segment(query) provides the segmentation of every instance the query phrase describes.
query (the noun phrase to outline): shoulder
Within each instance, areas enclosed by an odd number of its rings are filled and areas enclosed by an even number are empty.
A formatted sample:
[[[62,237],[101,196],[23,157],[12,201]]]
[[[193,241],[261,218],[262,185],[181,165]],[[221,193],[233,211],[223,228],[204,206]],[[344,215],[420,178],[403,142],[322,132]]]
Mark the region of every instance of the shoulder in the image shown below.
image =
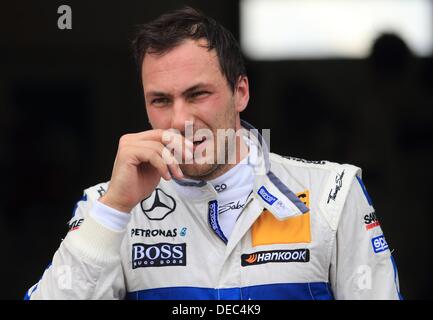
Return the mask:
[[[88,188],[84,190],[84,196],[88,199],[94,201],[98,199],[103,196],[106,192],[108,188],[109,182],[102,182]]]
[[[271,170],[282,170],[289,171],[292,173],[307,173],[319,175],[324,175],[336,173],[344,171],[349,171],[356,174],[361,174],[361,170],[359,167],[349,164],[342,164],[335,162],[324,160],[308,160],[295,157],[286,156],[282,156],[274,153],[270,153]]]
[[[342,164],[335,162],[322,160],[314,161],[291,157],[285,157],[275,154],[270,154],[271,172],[289,185],[296,189],[298,185],[314,194],[314,199],[316,204],[324,214],[331,228],[335,230],[338,225],[338,221],[347,199],[357,180],[361,178],[362,172],[361,168],[350,164]]]
[[[89,211],[93,203],[97,200],[105,193],[108,188],[109,182],[103,182],[98,184],[97,184],[88,188],[84,190],[82,196],[76,203],[73,209],[72,214],[72,219],[71,221],[79,219],[84,217],[84,212]]]

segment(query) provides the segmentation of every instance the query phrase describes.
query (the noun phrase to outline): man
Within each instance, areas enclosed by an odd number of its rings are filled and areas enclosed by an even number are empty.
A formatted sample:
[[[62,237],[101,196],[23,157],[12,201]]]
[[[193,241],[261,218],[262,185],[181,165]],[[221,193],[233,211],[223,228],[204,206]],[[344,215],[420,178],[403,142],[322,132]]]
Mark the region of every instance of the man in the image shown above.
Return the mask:
[[[284,158],[268,152],[265,141],[247,124],[239,119],[249,100],[249,86],[239,47],[231,33],[211,19],[191,8],[185,8],[162,16],[142,27],[133,44],[141,73],[147,112],[153,130],[123,136],[120,140],[110,182],[97,185],[86,190],[70,223],[70,230],[38,284],[29,290],[26,297],[32,299],[336,299],[399,299],[397,272],[370,199],[360,177],[361,171],[356,167],[323,161],[311,162],[294,158]],[[221,136],[219,130],[235,133]]]

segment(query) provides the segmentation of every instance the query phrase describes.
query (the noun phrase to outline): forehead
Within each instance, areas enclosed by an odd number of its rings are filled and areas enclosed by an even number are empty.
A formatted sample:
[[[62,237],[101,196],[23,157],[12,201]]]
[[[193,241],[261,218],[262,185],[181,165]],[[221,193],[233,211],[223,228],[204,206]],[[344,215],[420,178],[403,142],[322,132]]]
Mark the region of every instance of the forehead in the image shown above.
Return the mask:
[[[143,61],[142,68],[142,78],[145,91],[154,89],[171,91],[183,88],[199,82],[207,83],[211,82],[215,84],[225,80],[221,72],[217,55],[214,49],[209,51],[204,40],[194,41],[196,40],[186,40],[178,46],[161,55],[155,54],[146,54]]]

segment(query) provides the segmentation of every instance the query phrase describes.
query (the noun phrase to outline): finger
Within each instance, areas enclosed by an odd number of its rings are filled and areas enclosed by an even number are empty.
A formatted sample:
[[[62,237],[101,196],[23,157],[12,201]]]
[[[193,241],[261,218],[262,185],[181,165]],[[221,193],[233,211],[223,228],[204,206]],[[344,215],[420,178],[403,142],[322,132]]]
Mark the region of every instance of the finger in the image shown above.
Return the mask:
[[[178,160],[162,143],[154,141],[135,141],[129,144],[129,147],[136,148],[142,150],[151,150],[157,152],[161,156],[165,163],[170,169],[171,173],[178,179],[183,179],[184,177],[182,170],[180,168],[179,163],[183,159]]]
[[[129,162],[133,165],[137,167],[143,163],[149,163],[150,165],[155,167],[162,177],[163,177],[167,180],[171,180],[171,176],[167,166],[162,159],[162,158],[157,151],[152,149],[134,146],[128,146],[122,147],[122,152],[118,153],[118,157],[123,159],[123,161]]]
[[[157,170],[162,177],[166,180],[170,180],[172,178],[167,165],[164,161],[161,156],[157,151],[148,149],[149,150],[144,150],[141,148],[131,148],[130,151],[136,159],[138,163],[148,163]]]
[[[121,141],[122,146],[134,145],[138,142],[148,142],[150,141],[159,142],[166,146],[169,150],[174,156],[178,163],[182,163],[189,164],[193,163],[193,142],[181,135],[178,130],[172,129],[165,130],[159,129],[154,129],[156,130],[151,130],[122,136]],[[181,169],[179,168],[173,172],[177,172]]]
[[[171,128],[169,129],[156,129],[139,132],[138,133],[126,134],[124,137],[128,139],[135,140],[144,140],[142,141],[148,140],[159,141],[165,144],[171,142],[172,138],[178,136],[183,137],[180,131],[176,129]]]
[[[193,159],[193,142],[187,139],[182,135],[175,132],[171,132],[169,129],[163,132],[162,138],[162,142],[170,151],[174,155],[178,162],[187,163]]]
[[[156,168],[163,178],[168,181],[171,180],[172,176],[169,169],[167,165],[160,155],[156,152],[151,156],[149,158],[149,162],[152,166]]]
[[[136,133],[128,134],[126,136],[131,139],[136,140],[146,140],[161,141],[163,133],[166,130],[160,129],[152,129],[154,130],[149,130]]]
[[[136,141],[155,141],[160,142],[169,148],[172,152],[179,160],[182,159],[185,161],[188,159],[192,160],[193,156],[193,142],[182,135],[179,130],[173,129],[169,129],[165,130],[161,129],[155,129],[137,133],[127,134],[121,137],[121,142],[123,145],[127,145]]]
[[[184,177],[183,173],[179,165],[179,163],[176,159],[168,149],[164,147],[161,153],[163,160],[167,163],[171,173],[178,179],[183,179]]]

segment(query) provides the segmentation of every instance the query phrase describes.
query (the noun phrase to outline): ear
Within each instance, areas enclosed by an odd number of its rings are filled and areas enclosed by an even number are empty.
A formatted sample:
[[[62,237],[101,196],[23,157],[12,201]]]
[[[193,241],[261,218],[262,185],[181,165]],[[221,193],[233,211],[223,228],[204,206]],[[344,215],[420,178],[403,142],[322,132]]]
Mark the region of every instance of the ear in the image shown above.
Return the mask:
[[[236,86],[235,89],[234,96],[235,94],[235,110],[240,113],[241,112],[246,108],[249,100],[249,85],[247,76],[240,76]]]

